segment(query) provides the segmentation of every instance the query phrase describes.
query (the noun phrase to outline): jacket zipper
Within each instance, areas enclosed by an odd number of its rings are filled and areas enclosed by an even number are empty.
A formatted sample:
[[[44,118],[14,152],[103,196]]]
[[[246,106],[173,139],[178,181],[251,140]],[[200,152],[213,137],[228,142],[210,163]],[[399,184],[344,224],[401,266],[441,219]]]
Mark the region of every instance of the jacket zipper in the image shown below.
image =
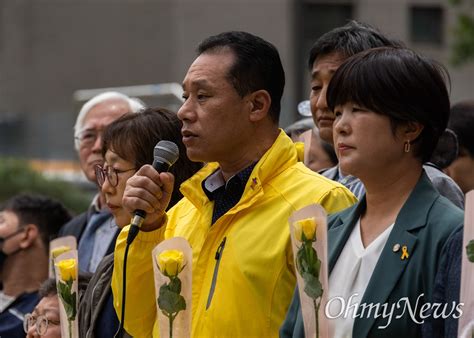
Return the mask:
[[[217,249],[215,256],[216,263],[215,264],[212,281],[209,293],[206,308],[206,311],[210,306],[213,296],[217,279],[219,267],[222,255],[222,253],[224,249],[226,241],[226,237],[225,236]]]

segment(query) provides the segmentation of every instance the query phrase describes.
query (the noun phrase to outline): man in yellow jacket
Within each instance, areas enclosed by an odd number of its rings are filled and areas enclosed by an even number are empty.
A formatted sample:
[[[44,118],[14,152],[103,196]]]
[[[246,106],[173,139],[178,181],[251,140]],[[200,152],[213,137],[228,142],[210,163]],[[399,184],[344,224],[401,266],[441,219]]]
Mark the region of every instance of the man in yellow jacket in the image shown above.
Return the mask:
[[[138,208],[147,212],[147,217],[135,241],[130,248],[127,266],[127,285],[125,329],[131,335],[138,338],[157,336],[155,295],[151,251],[163,239],[178,236],[187,238],[193,250],[192,337],[277,337],[295,286],[295,276],[288,224],[288,218],[293,211],[312,203],[319,203],[330,213],[344,209],[354,202],[355,198],[346,188],[311,171],[298,161],[297,151],[291,139],[278,129],[280,102],[284,86],[284,71],[276,48],[265,40],[245,32],[227,32],[205,39],[198,48],[198,56],[190,67],[183,82],[184,102],[177,115],[183,122],[182,136],[190,159],[209,163],[180,187],[184,198],[165,215],[164,211],[168,204],[174,179],[170,173],[158,173],[150,166],[144,166],[128,181],[123,200],[124,205],[131,213]],[[122,279],[124,250],[129,227],[125,227],[117,242],[112,286],[115,308],[120,319],[122,300]]]

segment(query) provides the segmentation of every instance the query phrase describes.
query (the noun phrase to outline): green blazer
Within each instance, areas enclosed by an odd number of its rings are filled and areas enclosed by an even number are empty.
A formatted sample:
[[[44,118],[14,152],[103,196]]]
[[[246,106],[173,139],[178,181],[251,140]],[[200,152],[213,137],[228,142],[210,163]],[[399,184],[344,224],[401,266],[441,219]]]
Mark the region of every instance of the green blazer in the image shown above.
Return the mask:
[[[362,318],[355,318],[352,338],[372,337],[399,337],[408,338],[421,337],[421,325],[412,320],[409,313],[407,301],[409,301],[418,321],[421,321],[418,315],[423,304],[431,301],[435,279],[443,248],[449,236],[463,224],[463,212],[435,190],[424,172],[398,215],[394,226],[374,270],[360,304],[386,304],[388,315],[393,306],[393,315],[389,326],[383,329],[377,327],[387,325],[388,319],[381,315],[377,318],[372,313],[369,317],[367,309]],[[351,207],[333,215],[328,220],[329,273],[333,269],[356,223],[366,208],[365,195],[360,202]],[[304,332],[298,295],[296,291],[287,316],[280,331],[280,337],[304,337]],[[409,257],[402,260],[402,246],[406,246]],[[418,297],[423,294],[419,301],[415,311]]]

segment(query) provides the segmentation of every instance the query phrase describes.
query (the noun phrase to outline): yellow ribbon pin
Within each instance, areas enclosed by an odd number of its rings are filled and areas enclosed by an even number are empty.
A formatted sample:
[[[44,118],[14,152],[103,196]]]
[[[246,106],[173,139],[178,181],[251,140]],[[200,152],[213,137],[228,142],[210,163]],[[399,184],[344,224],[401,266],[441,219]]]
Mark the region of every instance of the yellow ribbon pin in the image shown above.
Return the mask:
[[[402,249],[401,261],[402,260],[404,260],[409,258],[409,254],[407,248],[407,246],[403,246]]]
[[[255,176],[253,179],[252,177],[252,182],[250,186],[253,191],[255,188],[258,183],[257,179]]]

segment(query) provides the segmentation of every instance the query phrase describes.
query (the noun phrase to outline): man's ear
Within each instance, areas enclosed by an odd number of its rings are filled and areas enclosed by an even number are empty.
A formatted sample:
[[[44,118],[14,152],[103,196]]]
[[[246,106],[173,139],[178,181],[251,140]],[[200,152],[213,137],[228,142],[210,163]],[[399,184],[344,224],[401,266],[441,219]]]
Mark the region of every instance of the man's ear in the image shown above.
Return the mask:
[[[25,249],[31,246],[40,236],[39,230],[36,224],[28,224],[24,226],[25,230],[20,240],[20,248]]]
[[[402,127],[403,135],[402,133],[403,140],[408,141],[411,143],[417,139],[423,131],[424,127],[421,123],[417,122],[408,122]]]
[[[271,105],[271,98],[269,93],[265,90],[258,90],[248,95],[248,101],[250,111],[249,118],[251,122],[257,122],[265,118],[269,114],[269,110]]]

